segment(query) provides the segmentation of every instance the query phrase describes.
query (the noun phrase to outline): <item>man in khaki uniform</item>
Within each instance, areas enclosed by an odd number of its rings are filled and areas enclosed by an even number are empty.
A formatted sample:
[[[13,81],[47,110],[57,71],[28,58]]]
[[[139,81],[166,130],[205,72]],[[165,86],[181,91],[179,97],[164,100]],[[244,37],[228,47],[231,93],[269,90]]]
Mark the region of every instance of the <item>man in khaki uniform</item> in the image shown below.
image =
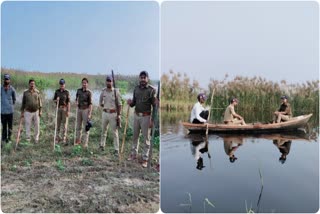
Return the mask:
[[[103,89],[100,95],[99,104],[102,108],[103,112],[102,113],[102,131],[100,144],[100,148],[103,152],[104,150],[105,145],[109,124],[110,124],[113,135],[114,152],[115,156],[119,154],[119,140],[117,123],[117,119],[120,120],[121,109],[122,105],[121,100],[121,95],[118,89],[112,87],[113,82],[111,77],[107,75],[106,80],[106,88]],[[116,101],[119,108],[119,114],[117,114]],[[115,98],[115,94],[116,92],[116,96]]]
[[[76,95],[76,101],[78,104],[77,122],[76,135],[76,144],[81,144],[82,132],[85,134],[83,134],[84,142],[84,147],[87,148],[88,146],[89,134],[89,130],[86,130],[86,126],[87,122],[91,119],[92,107],[92,94],[91,90],[88,89],[88,79],[83,77],[82,82],[82,88],[78,89]]]
[[[41,109],[42,107],[42,103],[40,93],[35,87],[35,80],[31,79],[29,81],[29,89],[25,90],[23,94],[21,110],[21,118],[25,117],[26,135],[26,140],[30,142],[31,140],[30,132],[32,120],[35,124],[34,130],[35,138],[35,143],[39,143],[40,127],[40,118],[42,113]]]
[[[288,102],[288,97],[286,95],[282,95],[281,98],[282,103],[278,111],[274,112],[274,117],[273,121],[277,123],[280,123],[282,121],[288,121],[292,117],[292,113],[290,104]]]
[[[238,100],[237,98],[233,98],[230,100],[230,104],[225,111],[224,116],[224,123],[228,125],[246,125],[245,121],[244,120],[240,115],[235,112],[234,108],[237,104],[238,106]]]
[[[139,140],[140,129],[143,136],[143,142],[144,146],[142,154],[143,161],[142,166],[146,169],[149,156],[150,144],[150,131],[153,124],[152,117],[151,107],[154,109],[157,103],[156,96],[155,98],[156,93],[156,89],[152,86],[148,84],[148,74],[146,71],[142,71],[139,76],[140,78],[140,84],[135,87],[133,94],[133,99],[128,99],[127,104],[131,107],[135,106],[134,123],[133,143],[130,158],[127,160],[132,160],[136,159],[136,156],[138,152],[139,145],[138,138]],[[153,114],[155,113],[153,110]]]
[[[55,91],[54,98],[53,97],[54,102],[58,105],[57,120],[57,134],[56,138],[58,143],[62,138],[63,144],[67,145],[66,140],[67,130],[68,120],[70,109],[70,95],[69,91],[65,89],[65,81],[64,79],[60,79],[59,84],[60,84],[60,88]],[[62,136],[61,138],[60,127],[62,123]],[[56,99],[60,98],[59,99],[59,100]]]

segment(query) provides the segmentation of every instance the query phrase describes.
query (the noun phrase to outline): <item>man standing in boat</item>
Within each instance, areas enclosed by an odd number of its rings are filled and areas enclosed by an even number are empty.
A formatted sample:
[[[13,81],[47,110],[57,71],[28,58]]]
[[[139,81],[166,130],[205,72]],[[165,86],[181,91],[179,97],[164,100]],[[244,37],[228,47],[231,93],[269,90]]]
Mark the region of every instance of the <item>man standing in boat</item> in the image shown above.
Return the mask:
[[[280,123],[282,121],[288,121],[292,117],[292,113],[290,104],[288,102],[288,97],[286,95],[282,95],[281,98],[282,103],[278,111],[274,112],[274,116],[273,123]]]
[[[226,109],[224,115],[224,123],[228,125],[237,125],[241,124],[242,125],[246,125],[246,124],[242,116],[241,116],[235,112],[234,107],[239,104],[237,103],[239,102],[237,98],[233,98],[230,100],[230,104]]]
[[[201,93],[197,95],[198,102],[194,104],[194,105],[191,112],[190,121],[191,123],[200,124],[206,123],[208,118],[209,111],[204,109],[203,104],[204,104],[206,100],[206,95],[203,93]]]

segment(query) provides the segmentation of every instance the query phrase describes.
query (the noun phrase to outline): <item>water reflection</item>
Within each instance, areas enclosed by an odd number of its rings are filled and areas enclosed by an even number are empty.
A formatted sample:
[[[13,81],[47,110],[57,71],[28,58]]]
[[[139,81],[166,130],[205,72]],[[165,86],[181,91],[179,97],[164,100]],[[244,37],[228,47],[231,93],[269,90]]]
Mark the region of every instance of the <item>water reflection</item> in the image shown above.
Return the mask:
[[[261,134],[234,134],[236,135],[228,134],[218,134],[214,137],[218,138],[222,139],[224,151],[228,158],[230,163],[234,163],[238,158],[236,154],[239,148],[243,145],[246,140],[261,139],[270,140],[278,149],[280,153],[279,162],[282,164],[284,164],[290,151],[292,141],[309,141],[311,140],[309,135],[303,132],[291,132],[287,133],[283,133]],[[209,138],[202,134],[187,134],[185,138],[188,138],[190,142],[191,155],[195,158],[196,164],[196,169],[201,170],[206,167],[204,163],[204,156],[208,156],[209,160],[211,157],[209,147],[209,139],[213,139],[214,135]],[[213,144],[214,142],[210,142]],[[211,159],[210,164],[211,166]]]
[[[319,195],[318,186],[319,170],[318,135],[313,136],[308,133],[296,131],[296,132],[268,134],[210,134],[207,141],[206,135],[194,134],[187,134],[187,132],[179,122],[169,125],[162,121],[161,147],[161,208],[165,213],[194,212],[204,212],[204,202],[206,198],[214,202],[215,208],[208,208],[207,212],[224,213],[246,212],[245,200],[249,209],[255,212],[279,212],[283,213],[302,212],[316,212],[318,208]],[[185,203],[185,192],[192,196],[192,207],[189,211],[179,204]],[[230,192],[232,192],[232,207],[230,203]],[[189,185],[196,180],[198,185]]]
[[[241,137],[224,137],[223,140],[224,144],[224,148],[225,152],[229,158],[229,160],[232,164],[233,163],[238,159],[234,154],[237,149],[241,146],[243,145],[243,138]]]
[[[287,155],[289,154],[291,146],[292,141],[288,139],[275,139],[274,138],[273,143],[279,150],[281,154],[281,157],[280,155],[279,161],[283,164],[285,163]]]
[[[203,161],[203,157],[206,152],[207,154],[209,159],[211,159],[211,156],[208,148],[209,142],[207,138],[201,135],[192,135],[190,139],[191,141],[190,146],[192,155],[193,155],[196,161],[197,165],[196,164],[196,169],[201,170],[205,167]]]

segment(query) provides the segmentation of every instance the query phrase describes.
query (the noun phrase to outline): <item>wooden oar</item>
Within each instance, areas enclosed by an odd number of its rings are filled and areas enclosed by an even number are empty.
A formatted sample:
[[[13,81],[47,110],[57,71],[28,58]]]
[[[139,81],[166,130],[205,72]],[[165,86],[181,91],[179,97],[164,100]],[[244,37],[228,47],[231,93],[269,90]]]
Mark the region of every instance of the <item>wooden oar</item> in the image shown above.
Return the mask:
[[[58,115],[59,101],[59,99],[61,98],[57,97],[56,110],[55,125],[54,139],[53,148],[53,152],[55,149],[56,140],[57,128],[57,123]]]
[[[20,136],[22,127],[22,123],[23,117],[20,117],[19,127],[18,130],[17,137],[16,141],[15,150],[16,151],[18,144],[20,140]]]
[[[127,109],[126,120],[124,130],[122,142],[121,149],[119,157],[119,160],[120,162],[124,151],[124,143],[126,138],[126,134],[128,123],[130,108],[129,104],[127,107]]]
[[[208,140],[208,135],[209,123],[210,115],[213,101],[213,97],[215,89],[216,88],[213,88],[211,96],[210,107],[207,120],[207,124],[205,125],[207,125],[206,130],[206,137]]]

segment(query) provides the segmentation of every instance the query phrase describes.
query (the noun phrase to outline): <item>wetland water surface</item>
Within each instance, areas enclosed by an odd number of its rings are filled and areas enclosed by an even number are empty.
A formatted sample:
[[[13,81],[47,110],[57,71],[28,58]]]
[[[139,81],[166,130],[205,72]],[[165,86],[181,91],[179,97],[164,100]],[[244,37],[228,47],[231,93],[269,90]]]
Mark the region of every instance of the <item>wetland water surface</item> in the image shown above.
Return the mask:
[[[207,142],[204,135],[190,135],[178,122],[174,125],[162,123],[161,134],[161,210],[166,213],[170,212],[181,213],[195,212],[199,213],[204,212],[247,212],[251,210],[256,212],[315,213],[319,208],[319,144],[318,139],[309,140],[306,135],[288,134],[279,134],[254,136],[242,135],[209,135]],[[286,154],[286,160],[279,160],[282,155],[283,159]]]

